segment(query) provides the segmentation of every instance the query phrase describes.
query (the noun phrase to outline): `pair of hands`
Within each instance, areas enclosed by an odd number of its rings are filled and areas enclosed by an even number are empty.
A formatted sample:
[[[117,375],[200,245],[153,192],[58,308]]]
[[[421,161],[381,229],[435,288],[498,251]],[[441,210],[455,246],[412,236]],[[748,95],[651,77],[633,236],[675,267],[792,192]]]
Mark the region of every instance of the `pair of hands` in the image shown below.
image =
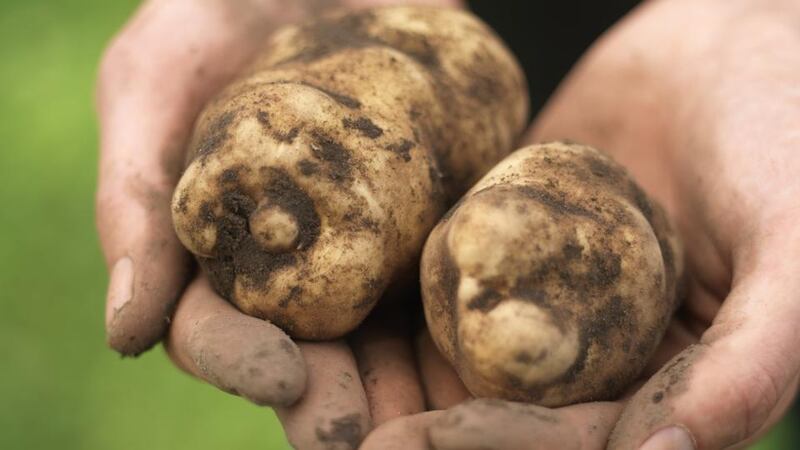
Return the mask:
[[[471,400],[425,336],[411,336],[410,319],[401,324],[391,304],[376,313],[346,342],[298,343],[299,353],[282,332],[267,322],[245,316],[216,295],[200,275],[194,281],[191,261],[172,231],[169,201],[182,167],[183,147],[199,108],[247,62],[274,28],[320,10],[320,2],[153,0],[145,4],[109,48],[102,63],[98,91],[102,151],[98,195],[98,225],[106,260],[111,270],[106,321],[110,345],[124,354],[139,354],[166,335],[166,350],[181,368],[223,389],[275,407],[291,442],[299,448],[353,448],[370,432],[362,448],[440,449],[637,448],[647,441],[651,448],[721,448],[743,444],[761,435],[785,413],[795,395],[800,369],[799,287],[800,187],[794,176],[800,169],[800,36],[795,29],[800,10],[795,1],[652,0],[642,5],[597,42],[568,77],[532,127],[527,142],[568,138],[606,149],[670,212],[685,241],[689,277],[686,299],[641,381],[623,400],[550,409],[498,401]],[[359,7],[377,3],[365,0],[340,6]],[[287,367],[307,377],[289,377]]]

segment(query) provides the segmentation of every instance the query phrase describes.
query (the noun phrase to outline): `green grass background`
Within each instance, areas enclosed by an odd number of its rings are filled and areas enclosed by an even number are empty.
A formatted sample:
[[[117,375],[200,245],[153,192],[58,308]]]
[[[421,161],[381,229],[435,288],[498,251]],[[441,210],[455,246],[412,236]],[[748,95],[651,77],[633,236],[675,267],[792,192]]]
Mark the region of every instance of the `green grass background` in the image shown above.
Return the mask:
[[[173,368],[159,347],[137,359],[121,359],[105,347],[102,319],[106,276],[94,230],[93,203],[97,158],[97,132],[92,103],[96,65],[104,44],[138,4],[130,0],[0,0],[0,235],[0,447],[4,449],[149,449],[276,449],[289,448],[272,410],[257,407],[197,382]],[[790,421],[784,421],[757,448],[761,449],[800,448]]]

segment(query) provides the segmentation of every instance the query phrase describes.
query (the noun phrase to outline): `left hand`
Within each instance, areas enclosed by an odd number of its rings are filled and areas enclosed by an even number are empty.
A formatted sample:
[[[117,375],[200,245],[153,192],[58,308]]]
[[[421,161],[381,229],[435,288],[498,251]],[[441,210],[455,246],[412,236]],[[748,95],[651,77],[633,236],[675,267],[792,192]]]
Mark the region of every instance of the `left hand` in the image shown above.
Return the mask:
[[[524,449],[547,448],[584,449],[713,449],[744,446],[760,437],[785,414],[795,395],[800,374],[800,261],[800,89],[800,35],[797,31],[800,7],[796,2],[681,0],[646,2],[596,43],[574,70],[539,117],[528,139],[532,142],[567,138],[602,148],[630,170],[647,192],[666,207],[684,238],[689,276],[688,295],[636,389],[622,401],[580,404],[556,409],[480,399],[453,408],[395,420],[376,430],[362,448],[384,448],[389,439],[409,443],[403,448],[468,449]]]

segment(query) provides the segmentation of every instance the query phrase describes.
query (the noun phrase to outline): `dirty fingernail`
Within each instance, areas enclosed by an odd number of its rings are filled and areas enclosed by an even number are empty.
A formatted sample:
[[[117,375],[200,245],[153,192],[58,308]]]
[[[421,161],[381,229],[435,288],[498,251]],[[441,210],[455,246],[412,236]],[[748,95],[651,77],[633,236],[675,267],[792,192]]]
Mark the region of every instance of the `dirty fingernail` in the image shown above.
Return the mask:
[[[640,448],[640,450],[694,450],[695,446],[694,442],[687,429],[680,426],[672,426],[660,430],[653,434]]]
[[[109,326],[116,312],[122,308],[132,299],[133,293],[133,289],[134,273],[132,260],[128,257],[123,257],[116,262],[111,270],[106,302],[106,326]]]

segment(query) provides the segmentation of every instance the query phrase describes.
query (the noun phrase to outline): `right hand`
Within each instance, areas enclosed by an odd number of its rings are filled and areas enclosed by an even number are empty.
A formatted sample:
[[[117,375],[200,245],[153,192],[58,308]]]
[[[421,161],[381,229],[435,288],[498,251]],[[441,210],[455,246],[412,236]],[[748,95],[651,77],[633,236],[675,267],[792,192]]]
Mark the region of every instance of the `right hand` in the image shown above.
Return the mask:
[[[101,151],[97,195],[97,225],[104,257],[111,273],[106,306],[107,343],[124,356],[135,356],[149,349],[163,338],[170,357],[182,369],[226,391],[240,395],[258,404],[275,406],[291,443],[300,448],[355,448],[372,426],[395,416],[421,411],[424,406],[416,375],[410,340],[404,326],[390,326],[378,315],[372,318],[352,337],[352,347],[343,341],[320,343],[293,343],[282,331],[268,322],[246,316],[217,295],[202,275],[195,275],[191,257],[179,242],[172,228],[170,199],[184,165],[184,148],[201,107],[249,61],[276,27],[320,11],[320,2],[289,2],[270,0],[151,0],[145,3],[109,46],[101,62],[97,91]],[[329,1],[322,6],[360,7],[391,2],[378,0]],[[421,0],[421,3],[455,3],[449,1]],[[360,356],[357,366],[354,351]]]

